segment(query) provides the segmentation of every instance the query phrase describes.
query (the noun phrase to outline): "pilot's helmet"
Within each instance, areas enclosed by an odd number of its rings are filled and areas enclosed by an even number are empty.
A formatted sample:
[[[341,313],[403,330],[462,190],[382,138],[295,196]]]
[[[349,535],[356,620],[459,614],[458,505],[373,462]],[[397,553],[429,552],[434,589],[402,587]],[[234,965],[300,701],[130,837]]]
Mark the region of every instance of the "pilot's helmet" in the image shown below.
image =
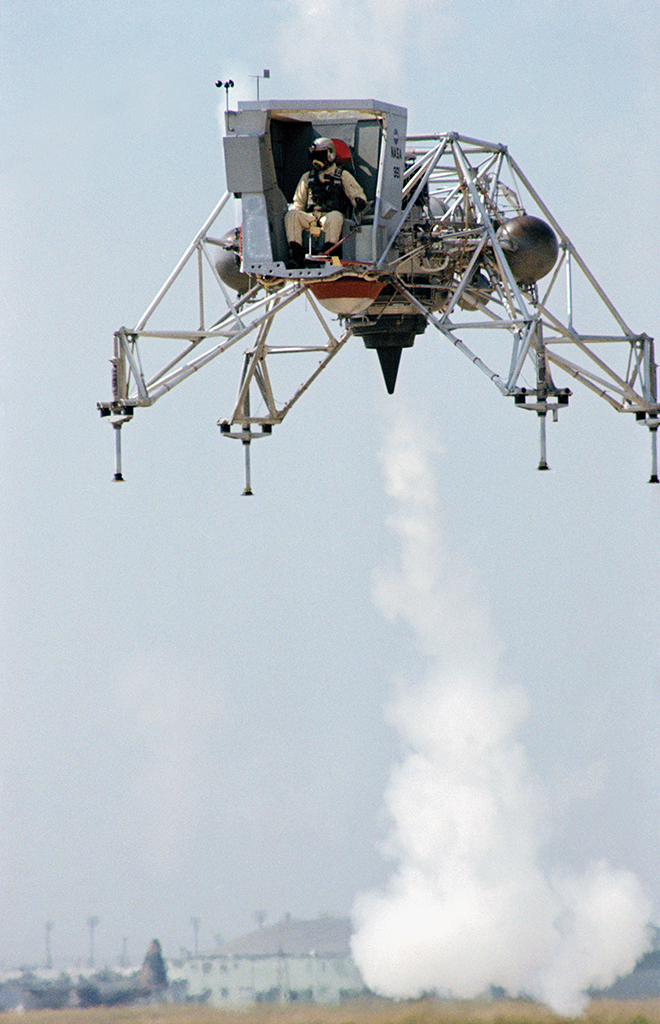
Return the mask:
[[[336,159],[336,152],[333,140],[329,138],[322,137],[316,139],[309,150],[310,158],[315,165],[322,168],[330,166]]]

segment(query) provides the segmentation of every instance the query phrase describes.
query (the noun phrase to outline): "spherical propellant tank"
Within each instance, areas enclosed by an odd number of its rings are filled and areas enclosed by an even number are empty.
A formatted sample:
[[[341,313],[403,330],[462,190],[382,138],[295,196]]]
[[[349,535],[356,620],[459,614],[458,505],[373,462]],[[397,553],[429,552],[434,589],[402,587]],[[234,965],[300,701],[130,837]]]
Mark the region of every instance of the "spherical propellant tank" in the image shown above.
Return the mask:
[[[552,228],[544,221],[536,217],[528,215],[521,215],[505,222],[497,232],[498,239],[517,283],[525,285],[533,284],[551,271],[557,259],[559,249],[556,235]]]
[[[447,212],[447,207],[445,203],[436,196],[431,195],[429,201],[429,211],[431,216],[434,220],[438,220]]]
[[[237,227],[229,231],[220,239],[218,255],[215,261],[215,267],[223,283],[240,294],[247,292],[253,284],[251,278],[240,270],[240,229]]]

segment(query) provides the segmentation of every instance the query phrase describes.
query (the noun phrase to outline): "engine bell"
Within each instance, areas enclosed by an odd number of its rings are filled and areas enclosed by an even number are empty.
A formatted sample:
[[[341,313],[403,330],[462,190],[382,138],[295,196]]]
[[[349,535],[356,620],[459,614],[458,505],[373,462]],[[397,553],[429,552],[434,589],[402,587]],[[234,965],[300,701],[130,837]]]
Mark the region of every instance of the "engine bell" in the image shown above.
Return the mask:
[[[354,333],[362,337],[366,348],[376,350],[388,393],[393,394],[395,387],[402,350],[413,346],[416,335],[422,334],[426,328],[427,324],[425,317],[418,314],[404,314],[402,315],[382,315],[375,320],[373,324],[364,324],[355,329]]]

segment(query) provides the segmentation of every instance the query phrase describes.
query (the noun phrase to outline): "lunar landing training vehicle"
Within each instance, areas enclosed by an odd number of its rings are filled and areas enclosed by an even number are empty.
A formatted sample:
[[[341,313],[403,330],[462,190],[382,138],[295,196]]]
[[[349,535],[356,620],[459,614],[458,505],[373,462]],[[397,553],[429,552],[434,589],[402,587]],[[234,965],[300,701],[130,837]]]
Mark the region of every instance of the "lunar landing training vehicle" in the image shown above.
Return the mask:
[[[347,343],[359,341],[375,352],[389,393],[394,392],[403,352],[430,338],[454,346],[520,408],[536,414],[540,427],[540,469],[546,469],[546,420],[568,407],[574,385],[579,383],[650,429],[652,482],[657,483],[657,432],[660,420],[653,338],[631,330],[506,147],[453,133],[407,136],[407,110],[384,102],[352,100],[242,102],[226,112],[225,161],[227,190],[136,325],[115,332],[112,361],[112,398],[97,405],[115,429],[116,453],[115,480],[122,480],[120,431],[138,409],[149,406],[236,345],[244,346],[237,368],[236,398],[219,418],[220,435],[242,442],[245,455],[245,494],[251,494],[250,445],[270,434]],[[287,310],[296,300],[309,303],[318,336],[289,339],[285,325]],[[589,290],[599,306],[598,331],[584,334],[573,297]],[[169,319],[167,307],[175,291],[186,288],[187,323]],[[241,201],[241,223],[228,231],[218,227],[233,196]]]

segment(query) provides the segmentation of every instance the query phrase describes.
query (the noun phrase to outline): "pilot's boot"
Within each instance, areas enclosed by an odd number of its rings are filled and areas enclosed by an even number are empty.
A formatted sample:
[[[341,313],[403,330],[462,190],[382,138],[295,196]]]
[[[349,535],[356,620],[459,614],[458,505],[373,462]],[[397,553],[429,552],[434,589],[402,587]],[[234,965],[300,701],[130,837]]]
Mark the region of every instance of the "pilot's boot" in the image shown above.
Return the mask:
[[[297,242],[293,241],[289,243],[290,257],[286,264],[288,269],[293,269],[302,268],[305,264],[305,251],[302,245]]]

